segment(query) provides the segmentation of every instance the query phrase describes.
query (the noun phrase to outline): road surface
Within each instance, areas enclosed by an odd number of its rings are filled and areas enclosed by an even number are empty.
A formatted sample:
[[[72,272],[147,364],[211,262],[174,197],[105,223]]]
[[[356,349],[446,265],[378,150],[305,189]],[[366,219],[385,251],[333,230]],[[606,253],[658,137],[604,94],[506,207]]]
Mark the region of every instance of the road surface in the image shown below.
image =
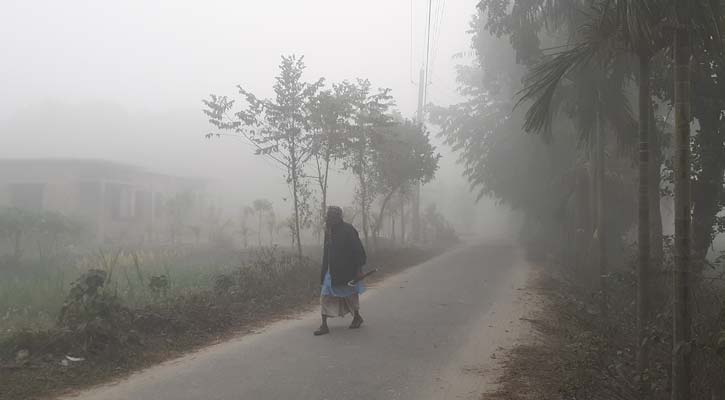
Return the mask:
[[[308,313],[296,319],[275,323],[259,333],[237,338],[140,372],[123,381],[93,389],[67,398],[87,400],[246,400],[294,399],[298,400],[479,399],[482,393],[491,389],[491,381],[496,375],[497,354],[517,340],[523,328],[518,320],[526,308],[521,295],[529,270],[516,248],[503,241],[467,244],[388,279],[367,291],[360,300],[365,323],[360,330],[347,330],[350,319],[331,319],[331,335],[315,337],[311,334],[319,325],[318,313]]]

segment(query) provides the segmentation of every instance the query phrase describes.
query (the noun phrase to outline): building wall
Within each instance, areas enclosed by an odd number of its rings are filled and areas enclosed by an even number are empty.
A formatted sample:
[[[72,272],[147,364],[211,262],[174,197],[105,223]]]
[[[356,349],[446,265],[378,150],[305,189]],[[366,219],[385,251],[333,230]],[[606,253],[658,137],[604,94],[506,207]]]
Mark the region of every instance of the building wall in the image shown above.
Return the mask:
[[[162,241],[169,236],[167,227],[170,222],[168,215],[163,208],[168,200],[180,193],[192,191],[197,197],[201,190],[198,182],[176,177],[166,176],[147,172],[134,167],[122,166],[110,163],[77,161],[55,162],[44,160],[13,161],[9,162],[0,160],[0,206],[25,208],[34,211],[53,211],[84,220],[98,240],[105,241],[140,243],[152,240]],[[42,187],[42,201],[37,202],[37,187]],[[198,210],[194,210],[195,214],[200,214]]]

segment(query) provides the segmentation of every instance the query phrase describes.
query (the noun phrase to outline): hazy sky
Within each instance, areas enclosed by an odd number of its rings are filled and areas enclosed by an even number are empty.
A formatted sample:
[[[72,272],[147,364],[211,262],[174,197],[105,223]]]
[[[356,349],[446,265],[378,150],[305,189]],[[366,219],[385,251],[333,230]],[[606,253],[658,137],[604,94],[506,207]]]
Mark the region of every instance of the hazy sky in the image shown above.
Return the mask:
[[[281,53],[306,55],[310,80],[323,75],[331,81],[367,77],[376,85],[392,88],[402,111],[407,115],[415,110],[417,91],[411,81],[411,10],[413,22],[413,73],[415,80],[423,57],[427,0],[377,0],[359,1],[337,0],[194,1],[190,0],[130,0],[112,1],[2,0],[0,19],[0,46],[3,50],[0,65],[1,117],[6,117],[18,108],[41,99],[60,99],[64,101],[111,100],[129,109],[162,110],[173,108],[199,108],[199,100],[211,92],[233,94],[234,85],[241,84],[260,94],[269,94]],[[477,0],[434,0],[432,21],[436,22],[439,8],[443,8],[438,38],[430,44],[434,51],[432,100],[451,98],[454,90],[451,54],[468,49],[469,39],[465,32]]]
[[[248,199],[258,197],[274,198],[287,191],[279,170],[252,153],[240,140],[205,140],[203,134],[212,130],[201,111],[201,100],[211,93],[235,95],[237,83],[263,97],[269,96],[281,54],[304,55],[308,67],[306,79],[311,81],[324,76],[329,83],[358,77],[370,79],[375,86],[392,88],[401,113],[412,118],[417,102],[417,88],[410,79],[418,80],[418,71],[424,59],[427,0],[268,0],[262,1],[106,0],[0,0],[0,157],[91,157],[136,163],[162,171],[187,175],[211,176]],[[477,0],[432,0],[432,23],[436,27],[431,40],[431,82],[429,100],[442,105],[456,100],[454,65],[453,54],[470,49],[470,36],[466,33]],[[429,185],[429,191],[448,191],[447,187],[464,182],[451,157],[444,157],[439,185]],[[352,181],[341,175],[342,183],[332,188],[332,198],[344,203],[352,190]]]

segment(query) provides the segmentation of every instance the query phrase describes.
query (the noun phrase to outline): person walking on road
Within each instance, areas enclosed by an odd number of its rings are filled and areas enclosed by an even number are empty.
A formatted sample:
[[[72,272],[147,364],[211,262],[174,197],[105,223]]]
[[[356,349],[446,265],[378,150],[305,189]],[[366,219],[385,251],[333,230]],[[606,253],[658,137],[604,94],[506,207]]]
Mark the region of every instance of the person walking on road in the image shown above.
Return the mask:
[[[357,230],[350,224],[344,221],[341,207],[331,206],[327,209],[321,276],[321,294],[320,299],[322,323],[319,329],[314,332],[315,336],[325,335],[330,332],[327,322],[327,318],[342,317],[353,313],[353,320],[349,328],[356,329],[362,325],[363,319],[360,314],[359,296],[365,289],[363,283],[359,279],[363,277],[362,268],[366,263],[366,254]],[[347,283],[358,280],[352,287]]]

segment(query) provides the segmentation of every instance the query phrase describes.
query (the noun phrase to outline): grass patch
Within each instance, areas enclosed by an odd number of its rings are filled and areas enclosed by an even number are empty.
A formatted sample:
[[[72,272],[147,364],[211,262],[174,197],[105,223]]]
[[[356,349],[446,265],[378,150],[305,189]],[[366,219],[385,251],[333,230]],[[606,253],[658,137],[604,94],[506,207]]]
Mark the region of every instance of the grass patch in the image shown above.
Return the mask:
[[[254,328],[272,320],[309,308],[319,296],[319,262],[308,258],[301,260],[289,253],[272,250],[262,250],[233,262],[215,264],[194,276],[186,276],[174,267],[165,290],[157,290],[150,287],[151,277],[159,272],[172,270],[161,263],[154,263],[156,270],[144,266],[151,265],[140,258],[135,262],[108,261],[99,268],[85,272],[72,283],[63,284],[63,313],[58,309],[47,328],[15,330],[0,340],[0,399],[33,399],[97,383],[184,353],[190,350]],[[406,248],[382,250],[370,256],[368,264],[383,267],[378,279],[429,259],[443,250]],[[194,257],[188,255],[184,260],[192,266]]]

